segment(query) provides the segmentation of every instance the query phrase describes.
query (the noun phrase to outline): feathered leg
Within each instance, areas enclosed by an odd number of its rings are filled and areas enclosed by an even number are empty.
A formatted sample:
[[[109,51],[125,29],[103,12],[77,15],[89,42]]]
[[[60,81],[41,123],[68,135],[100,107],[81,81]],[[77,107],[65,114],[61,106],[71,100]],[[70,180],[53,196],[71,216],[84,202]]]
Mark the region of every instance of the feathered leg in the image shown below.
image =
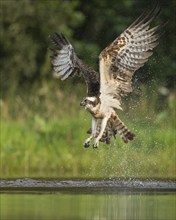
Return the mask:
[[[102,137],[106,127],[108,121],[111,116],[111,113],[109,114],[104,118],[102,119],[101,124],[101,129],[99,134],[97,138],[96,136],[93,147],[96,148],[99,146],[99,142]]]
[[[91,128],[92,131],[90,137],[86,139],[84,143],[84,147],[87,148],[90,146],[90,141],[94,138],[96,134],[97,121],[98,120],[93,117],[92,120],[92,130]]]

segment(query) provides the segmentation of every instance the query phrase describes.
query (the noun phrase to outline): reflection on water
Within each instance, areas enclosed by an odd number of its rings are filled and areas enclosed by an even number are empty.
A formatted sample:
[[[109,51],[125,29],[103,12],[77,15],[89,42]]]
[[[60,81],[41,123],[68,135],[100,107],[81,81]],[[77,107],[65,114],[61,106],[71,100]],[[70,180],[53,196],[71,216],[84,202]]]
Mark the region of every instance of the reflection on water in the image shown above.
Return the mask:
[[[129,193],[120,192],[122,193],[110,194],[87,194],[75,193],[35,194],[1,194],[1,210],[0,219],[63,219],[61,220],[72,219],[76,220],[83,219],[99,219],[103,220],[108,219],[141,219],[160,219],[167,220],[176,219],[176,200],[175,193],[160,193],[162,192],[154,193],[140,193],[133,192]]]

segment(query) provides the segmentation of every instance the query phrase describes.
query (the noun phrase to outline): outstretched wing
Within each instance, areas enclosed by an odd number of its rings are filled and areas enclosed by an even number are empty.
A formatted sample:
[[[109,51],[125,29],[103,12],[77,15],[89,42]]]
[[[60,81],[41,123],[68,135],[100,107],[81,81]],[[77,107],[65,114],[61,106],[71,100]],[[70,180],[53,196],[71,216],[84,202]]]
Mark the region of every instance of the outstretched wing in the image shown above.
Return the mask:
[[[162,25],[158,25],[152,28],[148,27],[153,20],[160,12],[160,7],[156,6],[150,11],[145,12],[134,22],[117,38],[106,48],[102,51],[99,57],[100,65],[100,80],[101,84],[100,89],[101,95],[101,99],[105,100],[109,100],[108,104],[113,107],[116,105],[117,108],[121,109],[120,104],[120,98],[125,95],[132,91],[132,87],[131,83],[132,77],[137,69],[143,66],[148,59],[152,54],[152,49],[158,45],[158,41],[159,36],[158,31]],[[113,99],[116,98],[116,100]]]
[[[70,76],[76,75],[78,76],[82,74],[84,78],[87,85],[87,95],[90,96],[95,96],[99,94],[99,84],[100,86],[99,79],[99,74],[77,57],[75,52],[74,49],[70,43],[62,33],[59,34],[57,33],[51,37],[52,42],[54,43],[56,47],[54,48],[50,48],[53,53],[51,57],[51,61],[53,65],[53,68],[56,73],[56,75],[60,77],[62,81],[66,79]]]

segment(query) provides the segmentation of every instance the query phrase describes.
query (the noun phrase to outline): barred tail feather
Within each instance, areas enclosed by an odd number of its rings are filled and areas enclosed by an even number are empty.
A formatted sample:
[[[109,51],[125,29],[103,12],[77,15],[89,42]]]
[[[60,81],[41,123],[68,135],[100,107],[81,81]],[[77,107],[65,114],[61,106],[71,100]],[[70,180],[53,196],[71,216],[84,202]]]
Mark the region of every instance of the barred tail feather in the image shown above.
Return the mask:
[[[135,136],[136,135],[132,133],[124,124],[119,118],[116,118],[115,121],[117,132],[118,132],[120,136],[126,144],[127,143],[128,143],[129,140],[133,140]]]
[[[111,137],[114,136],[115,139],[117,133],[118,132],[120,136],[126,144],[129,140],[133,140],[135,136],[124,124],[118,117],[116,114],[115,116],[113,116],[109,119],[105,130],[100,140],[102,142],[106,142],[106,144],[110,144]],[[98,119],[97,122],[96,132],[95,136],[96,138],[99,134],[101,129],[101,119]],[[89,134],[93,133],[92,132],[92,130],[90,129],[86,132]]]

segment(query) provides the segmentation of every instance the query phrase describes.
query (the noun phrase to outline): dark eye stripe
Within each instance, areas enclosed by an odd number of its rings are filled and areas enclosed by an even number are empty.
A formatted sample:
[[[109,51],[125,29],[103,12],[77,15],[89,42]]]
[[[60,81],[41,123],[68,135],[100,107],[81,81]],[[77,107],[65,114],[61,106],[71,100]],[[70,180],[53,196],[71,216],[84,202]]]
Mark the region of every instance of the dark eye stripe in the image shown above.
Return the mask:
[[[92,102],[93,101],[89,101],[90,104],[94,106],[96,106],[96,101]]]

